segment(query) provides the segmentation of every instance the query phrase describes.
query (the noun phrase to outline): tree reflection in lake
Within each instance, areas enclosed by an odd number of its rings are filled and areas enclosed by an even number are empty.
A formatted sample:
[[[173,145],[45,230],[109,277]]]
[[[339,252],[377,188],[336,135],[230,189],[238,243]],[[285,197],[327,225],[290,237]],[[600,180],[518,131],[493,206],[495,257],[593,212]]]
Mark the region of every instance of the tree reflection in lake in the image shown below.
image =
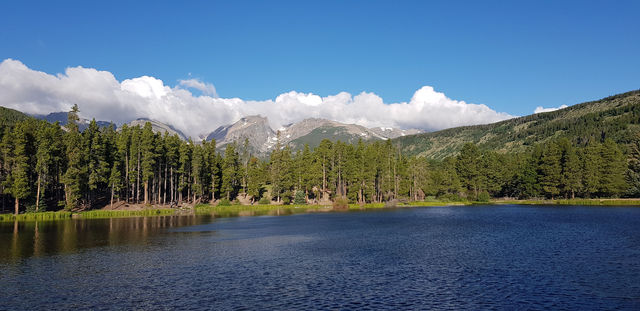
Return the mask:
[[[50,221],[14,222],[0,223],[0,250],[0,261],[10,261],[14,262],[27,257],[76,252],[89,247],[112,246],[123,244],[147,244],[149,238],[162,232],[169,228],[194,225],[210,221],[212,216],[155,216],[153,217],[119,218],[101,219],[75,219]]]

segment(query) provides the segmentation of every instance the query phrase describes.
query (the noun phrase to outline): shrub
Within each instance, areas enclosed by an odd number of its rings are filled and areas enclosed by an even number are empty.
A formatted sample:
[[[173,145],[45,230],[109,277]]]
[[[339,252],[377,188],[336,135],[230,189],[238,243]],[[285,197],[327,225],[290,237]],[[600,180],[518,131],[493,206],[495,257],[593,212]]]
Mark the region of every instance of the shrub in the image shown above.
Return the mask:
[[[333,209],[344,210],[348,209],[349,207],[349,202],[347,198],[345,197],[339,197],[341,198],[336,198],[333,203]]]
[[[490,198],[490,196],[488,192],[487,191],[483,191],[478,195],[478,199],[476,199],[480,202],[489,202]]]
[[[297,204],[306,204],[306,200],[305,193],[302,191],[296,191],[295,196],[294,203]]]
[[[456,194],[448,193],[439,197],[439,199],[443,201],[456,202],[463,201],[463,199],[460,195]]]
[[[265,205],[271,204],[270,203],[270,202],[269,198],[265,197],[262,197],[258,202],[258,204]]]
[[[218,204],[218,206],[231,206],[231,201],[228,199],[221,199]]]

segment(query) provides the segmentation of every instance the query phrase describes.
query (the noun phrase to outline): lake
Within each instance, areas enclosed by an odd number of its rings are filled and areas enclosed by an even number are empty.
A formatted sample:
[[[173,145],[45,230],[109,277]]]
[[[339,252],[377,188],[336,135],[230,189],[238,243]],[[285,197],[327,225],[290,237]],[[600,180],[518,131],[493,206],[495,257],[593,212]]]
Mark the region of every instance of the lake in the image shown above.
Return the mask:
[[[279,216],[216,218],[209,216],[175,216],[142,218],[73,220],[0,224],[0,309],[215,309],[299,310],[304,309],[569,309],[640,309],[640,207],[469,206],[461,207],[438,207]]]

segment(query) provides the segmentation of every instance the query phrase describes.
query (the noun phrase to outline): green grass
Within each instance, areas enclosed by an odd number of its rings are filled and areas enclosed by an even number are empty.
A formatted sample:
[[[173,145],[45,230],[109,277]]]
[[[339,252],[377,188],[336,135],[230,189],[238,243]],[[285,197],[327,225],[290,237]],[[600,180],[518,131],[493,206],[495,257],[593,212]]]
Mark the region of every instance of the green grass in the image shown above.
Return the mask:
[[[175,210],[171,209],[147,209],[143,210],[136,211],[118,210],[96,210],[83,212],[79,213],[79,217],[87,219],[104,218],[114,218],[129,217],[152,216],[171,215],[175,213]]]
[[[146,209],[138,211],[114,210],[97,210],[74,213],[66,211],[48,212],[28,213],[20,214],[16,216],[12,214],[0,214],[0,221],[6,222],[21,221],[36,221],[57,220],[70,219],[73,217],[88,219],[107,218],[137,217],[144,216],[151,216],[172,215],[175,211],[172,209]]]
[[[21,221],[39,221],[54,220],[69,219],[73,216],[71,212],[59,211],[61,212],[48,212],[28,213],[16,215],[10,214],[0,214],[0,221],[6,222]]]
[[[584,205],[591,206],[589,205],[598,206],[640,206],[640,199],[626,199],[628,200],[622,199],[572,199],[570,200],[555,200],[554,203],[558,205]]]
[[[594,206],[640,206],[640,199],[562,199],[560,200],[492,200],[489,204],[504,204],[527,205],[571,205]]]

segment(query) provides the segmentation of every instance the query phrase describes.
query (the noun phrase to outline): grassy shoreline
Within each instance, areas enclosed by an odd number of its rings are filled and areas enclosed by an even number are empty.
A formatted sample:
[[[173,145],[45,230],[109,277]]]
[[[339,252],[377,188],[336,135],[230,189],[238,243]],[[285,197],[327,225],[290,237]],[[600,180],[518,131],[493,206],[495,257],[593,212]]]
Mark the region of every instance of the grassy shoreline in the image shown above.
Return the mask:
[[[122,218],[131,217],[138,217],[172,215],[177,211],[173,209],[159,209],[149,208],[151,209],[137,210],[95,210],[79,212],[76,213],[67,211],[43,212],[18,214],[17,216],[13,214],[0,214],[0,222],[27,221],[39,221],[62,220],[75,218],[88,219]]]
[[[330,205],[244,205],[214,206],[207,204],[198,204],[194,206],[192,215],[212,215],[221,217],[276,215],[289,215],[307,213],[337,211],[383,209],[414,207],[478,205],[486,204],[491,205],[551,205],[566,206],[571,205],[594,206],[640,206],[640,199],[584,199],[540,200],[505,200],[495,199],[488,202],[482,202],[462,201],[458,202],[436,201],[420,201],[401,203],[395,206],[389,206],[385,203],[367,203],[362,205],[355,203],[349,204],[347,209],[335,209]],[[164,216],[177,214],[178,210],[167,208],[150,208],[142,210],[94,210],[75,213],[66,211],[27,213],[17,215],[9,214],[0,214],[0,222],[27,221],[42,221],[72,219],[72,218],[89,219]]]
[[[597,206],[640,206],[640,199],[560,199],[556,200],[492,200],[488,203],[482,203],[485,204],[508,205],[561,205],[559,206],[568,205]]]

